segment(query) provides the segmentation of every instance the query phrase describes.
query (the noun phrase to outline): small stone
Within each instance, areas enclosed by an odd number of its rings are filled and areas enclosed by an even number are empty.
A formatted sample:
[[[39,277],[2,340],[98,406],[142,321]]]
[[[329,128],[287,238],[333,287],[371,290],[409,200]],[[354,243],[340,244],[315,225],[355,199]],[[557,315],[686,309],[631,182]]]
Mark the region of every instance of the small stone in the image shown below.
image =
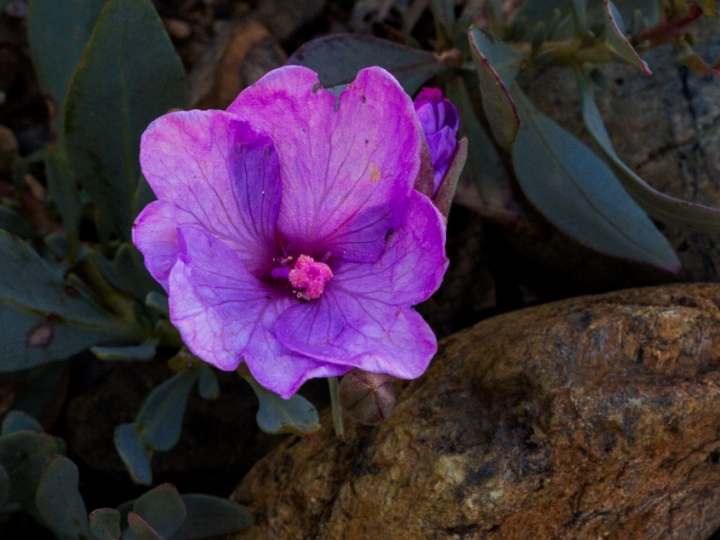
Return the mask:
[[[190,24],[182,20],[173,18],[163,18],[163,23],[168,33],[173,39],[182,40],[189,38],[192,34],[192,28]]]
[[[19,149],[19,146],[17,138],[12,130],[11,130],[5,126],[0,125],[0,153],[17,153]]]
[[[547,304],[488,319],[439,343],[438,354],[424,375],[400,388],[394,414],[378,428],[347,425],[345,444],[335,439],[328,409],[321,414],[323,428],[312,441],[293,438],[286,441],[255,465],[231,497],[251,508],[256,525],[228,538],[261,540],[266,539],[365,540],[370,538],[415,539],[591,539],[602,538],[706,540],[720,524],[720,441],[716,433],[720,412],[720,283],[635,289]]]

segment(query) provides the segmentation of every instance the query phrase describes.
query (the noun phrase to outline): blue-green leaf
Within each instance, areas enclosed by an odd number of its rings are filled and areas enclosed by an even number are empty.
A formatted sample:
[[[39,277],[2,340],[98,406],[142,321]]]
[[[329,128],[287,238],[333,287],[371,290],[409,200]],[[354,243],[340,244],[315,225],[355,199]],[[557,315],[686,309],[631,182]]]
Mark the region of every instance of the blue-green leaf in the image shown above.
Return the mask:
[[[637,66],[648,76],[652,73],[646,62],[642,60],[625,36],[625,27],[620,14],[614,4],[609,0],[603,0],[605,8],[605,23],[606,45],[615,56],[617,58],[627,63]]]
[[[310,41],[298,49],[288,60],[288,64],[305,66],[317,72],[324,87],[329,88],[351,83],[361,69],[372,66],[380,66],[394,75],[407,93],[412,95],[419,90],[423,83],[431,77],[447,71],[450,67],[441,58],[430,52],[412,48],[368,35],[340,34],[333,34]]]
[[[186,507],[174,485],[165,483],[147,492],[137,499],[133,506],[133,512],[139,516],[163,538],[170,539],[180,528],[187,515]]]
[[[79,231],[82,209],[76,183],[68,164],[66,156],[56,148],[51,147],[47,149],[45,164],[48,187],[56,207],[62,219],[63,224],[68,234],[69,239],[74,248],[77,249],[79,238]]]
[[[556,227],[588,247],[613,256],[650,264],[675,273],[680,269],[679,260],[665,237],[658,231],[645,213],[628,194],[604,162],[573,136],[537,110],[518,88],[514,85],[513,94],[521,119],[521,127],[512,150],[513,163],[518,181],[531,203]]]
[[[26,430],[44,432],[42,425],[34,418],[21,411],[14,410],[9,412],[3,421],[1,435],[5,435],[19,431]]]
[[[478,27],[472,26],[469,31],[469,37],[472,55],[476,65],[481,93],[482,105],[493,135],[500,146],[504,148],[509,148],[517,135],[520,120],[513,100],[508,90],[508,86],[517,74],[522,56],[500,41],[493,38]]]
[[[0,465],[7,471],[10,483],[8,503],[20,503],[30,513],[37,517],[37,509],[35,505],[35,497],[38,485],[47,461],[61,449],[53,437],[45,433],[24,430],[0,436]]]
[[[23,412],[36,419],[41,419],[53,414],[54,408],[58,406],[56,402],[58,389],[64,382],[66,375],[67,361],[60,361],[39,366],[35,368],[18,373],[0,373],[0,383],[11,380],[20,387],[15,395],[11,405],[13,409]]]
[[[671,197],[656,190],[649,185],[622,161],[615,152],[594,99],[591,86],[586,76],[579,75],[578,82],[585,125],[597,144],[605,163],[611,168],[626,190],[651,217],[674,227],[702,232],[715,233],[720,232],[720,210]]]
[[[153,450],[162,451],[167,451],[177,444],[180,436],[182,421],[189,394],[198,377],[198,370],[184,370],[163,383],[152,391],[144,403],[136,419],[136,423],[141,426],[142,433],[145,441]]]
[[[120,520],[121,516],[118,510],[111,508],[101,508],[90,513],[89,518],[89,525],[92,535],[95,540],[120,540],[121,536]]]
[[[130,529],[133,534],[124,534],[124,540],[165,540],[160,534],[151,527],[148,523],[132,511],[128,513],[127,519]]]
[[[459,204],[472,209],[484,216],[504,220],[527,219],[517,204],[513,196],[508,173],[492,142],[476,117],[464,81],[457,76],[446,86],[448,97],[457,107],[460,120],[460,134],[468,139],[468,157],[457,188],[456,199]]]
[[[56,454],[47,463],[40,479],[36,495],[36,506],[44,524],[61,540],[76,540],[84,538],[90,538],[90,531],[87,519],[87,511],[83,500],[78,490],[79,475],[77,467],[70,459]]]
[[[28,239],[34,236],[35,232],[33,229],[21,215],[14,210],[6,206],[0,205],[0,229],[4,230],[11,234],[15,235],[24,239]]]
[[[61,278],[62,270],[52,266],[44,260],[27,244],[0,230],[0,325],[4,330],[0,335],[0,371],[15,371],[29,368],[51,361],[66,358],[96,344],[113,339],[141,339],[144,333],[136,324],[116,318],[105,311],[80,289]]]
[[[198,390],[201,396],[205,399],[215,399],[219,397],[220,391],[218,380],[216,375],[212,368],[206,365],[199,366]]]
[[[431,4],[436,23],[439,23],[447,34],[453,31],[455,24],[455,15],[454,8],[455,4],[453,0],[431,0]]]
[[[249,527],[253,522],[252,515],[245,507],[230,500],[203,494],[188,494],[181,497],[187,509],[187,516],[182,526],[170,540],[198,540],[212,536],[218,536],[232,533]]]
[[[153,292],[148,293],[145,300],[145,304],[159,313],[169,318],[169,303],[168,296],[165,294],[153,291]]]
[[[314,433],[320,429],[319,418],[316,408],[307,400],[298,394],[293,395],[288,401],[263,387],[248,372],[241,373],[253,389],[259,400],[259,409],[256,417],[258,425],[262,431],[272,434],[289,433],[300,435],[308,435]]]
[[[141,435],[140,428],[137,424],[130,423],[120,425],[116,428],[114,436],[114,443],[120,457],[127,469],[133,482],[144,485],[150,485],[152,482],[152,474],[150,462],[152,455],[152,451],[144,441]]]
[[[73,73],[82,56],[85,46],[89,39],[105,0],[75,0],[68,2],[53,0],[33,0],[29,3],[27,16],[29,45],[39,82],[43,89],[51,95],[55,102],[57,118],[62,121],[62,110]]]
[[[148,361],[155,357],[157,341],[156,339],[149,339],[139,345],[119,347],[105,347],[97,346],[91,348],[91,352],[100,360],[111,361]]]
[[[113,230],[123,239],[130,240],[134,208],[133,201],[140,173],[138,160],[140,136],[150,122],[174,107],[183,107],[187,101],[183,67],[150,0],[109,0],[103,9],[71,83],[65,113],[65,127],[67,152],[80,184],[87,190],[98,209],[99,229],[104,235]]]

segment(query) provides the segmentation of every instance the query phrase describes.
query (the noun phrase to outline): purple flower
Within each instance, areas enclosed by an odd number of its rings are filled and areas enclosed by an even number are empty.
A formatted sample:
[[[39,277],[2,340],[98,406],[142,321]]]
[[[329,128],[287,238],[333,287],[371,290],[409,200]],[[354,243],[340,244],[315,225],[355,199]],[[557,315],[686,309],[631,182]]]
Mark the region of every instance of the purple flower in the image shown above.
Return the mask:
[[[423,88],[419,93],[414,102],[414,107],[427,141],[433,165],[434,179],[434,189],[433,193],[437,192],[439,186],[449,167],[457,145],[457,134],[459,126],[459,117],[455,106],[448,100],[444,98],[441,90],[437,88]]]
[[[303,67],[289,66],[273,71],[239,95],[226,111],[173,112],[153,121],[142,137],[140,158],[143,172],[158,199],[146,207],[135,222],[133,240],[144,256],[147,268],[169,294],[170,316],[192,353],[224,370],[234,370],[243,359],[260,384],[288,399],[308,378],[344,375],[354,368],[411,379],[423,373],[438,347],[433,332],[412,306],[428,298],[438,288],[447,265],[444,250],[445,228],[441,215],[427,197],[412,189],[421,164],[422,132],[411,101],[393,77],[381,68],[364,69],[338,98],[322,88],[315,73]]]

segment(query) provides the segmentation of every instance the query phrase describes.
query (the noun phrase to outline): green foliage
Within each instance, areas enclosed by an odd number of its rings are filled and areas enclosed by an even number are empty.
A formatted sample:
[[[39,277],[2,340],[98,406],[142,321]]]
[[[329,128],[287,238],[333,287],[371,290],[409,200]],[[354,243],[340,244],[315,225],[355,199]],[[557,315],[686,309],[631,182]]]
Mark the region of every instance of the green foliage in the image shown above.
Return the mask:
[[[518,132],[520,120],[515,106],[507,88],[517,74],[523,56],[514,51],[509,47],[476,27],[471,27],[469,32],[472,55],[476,65],[481,93],[482,105],[493,135],[498,144],[506,149],[511,146]]]
[[[578,82],[585,125],[600,149],[601,157],[612,170],[627,191],[646,212],[653,218],[675,227],[713,233],[720,232],[720,210],[673,198],[658,191],[650,186],[624,163],[620,159],[615,152],[594,99],[590,82],[586,76],[579,72]]]
[[[56,360],[66,358],[96,344],[112,339],[136,339],[142,335],[142,330],[134,323],[119,319],[106,311],[84,292],[61,277],[62,270],[52,266],[44,260],[27,244],[0,230],[0,259],[4,261],[0,268],[0,324],[5,329],[0,336],[0,371],[18,371]]]
[[[153,359],[156,354],[157,339],[149,339],[139,345],[120,347],[105,347],[97,346],[91,348],[91,352],[97,357],[102,360],[111,361],[147,361]]]
[[[89,518],[89,526],[92,536],[97,540],[116,540],[120,538],[122,534],[120,524],[121,517],[120,513],[117,509],[105,508],[101,508],[90,513]]]
[[[503,219],[525,218],[524,214],[514,201],[508,174],[490,138],[478,121],[472,107],[472,103],[463,79],[456,77],[447,84],[447,96],[457,107],[460,120],[460,134],[469,140],[468,156],[457,191],[456,200],[461,204],[477,211],[484,216]]]
[[[150,122],[174,107],[181,107],[187,102],[183,68],[150,0],[110,0],[103,9],[70,85],[65,112],[65,131],[68,154],[79,182],[87,190],[98,209],[99,231],[105,239],[113,232],[123,239],[129,240],[133,214],[133,200],[140,172],[138,160],[140,136]]]
[[[656,228],[644,212],[625,191],[605,163],[574,137],[536,109],[516,86],[512,91],[521,119],[521,126],[512,151],[513,162],[517,178],[526,196],[557,228],[595,250],[618,257],[647,263],[671,271],[679,270],[679,261],[666,239]]]
[[[63,121],[63,108],[71,79],[104,4],[106,0],[75,0],[71,2],[59,2],[55,0],[33,0],[29,3],[27,16],[28,24],[28,40],[38,78],[42,88],[52,96],[56,105],[60,110],[56,112],[58,120]],[[62,134],[62,125],[57,131]]]
[[[327,88],[351,83],[361,69],[371,66],[380,66],[392,73],[398,80],[408,94],[412,95],[417,92],[424,82],[433,76],[447,71],[450,67],[437,56],[430,52],[408,47],[370,36],[362,35],[338,34],[323,37],[309,42],[301,47],[289,58],[288,63],[305,66],[317,72],[321,83]]]
[[[314,406],[307,400],[298,394],[293,395],[290,399],[286,400],[262,387],[246,369],[241,374],[253,389],[259,400],[259,409],[256,417],[258,425],[264,432],[272,434],[289,433],[300,435],[310,435],[320,429],[318,413]]]
[[[43,431],[42,427],[38,421],[32,417],[21,411],[13,410],[8,413],[3,421],[0,435],[5,435],[19,431],[25,430],[34,431]]]
[[[148,485],[153,481],[149,461],[154,451],[166,451],[172,448],[179,440],[183,416],[190,392],[199,375],[198,369],[185,369],[153,390],[143,404],[134,423],[118,426],[115,433],[115,445],[132,478],[136,483]]]
[[[36,504],[40,516],[44,524],[61,540],[76,540],[83,537],[90,538],[91,534],[88,523],[87,512],[84,502],[78,490],[79,476],[77,466],[69,459],[60,455],[55,455],[48,460],[42,473],[36,493]]]

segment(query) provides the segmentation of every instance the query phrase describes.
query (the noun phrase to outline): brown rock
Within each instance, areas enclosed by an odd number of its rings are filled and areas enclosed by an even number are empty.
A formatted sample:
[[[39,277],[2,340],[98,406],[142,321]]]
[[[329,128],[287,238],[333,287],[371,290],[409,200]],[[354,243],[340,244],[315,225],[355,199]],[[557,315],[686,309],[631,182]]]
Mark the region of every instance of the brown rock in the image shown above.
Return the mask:
[[[675,197],[720,208],[720,77],[695,75],[677,62],[674,49],[667,45],[642,55],[653,71],[652,76],[646,76],[634,66],[615,64],[601,67],[612,83],[608,91],[596,91],[596,99],[614,147],[621,158],[653,187]],[[545,266],[585,283],[608,287],[628,286],[672,281],[679,278],[646,267],[596,254],[555,231],[546,241],[510,235],[512,243],[523,253]],[[528,70],[519,81],[537,107],[592,147],[591,137],[584,128],[573,69],[559,68]],[[693,233],[665,227],[663,231],[678,254],[683,266],[679,279],[686,281],[716,281],[720,270],[720,234]],[[720,19],[703,19],[691,27],[700,40],[696,50],[705,58],[714,60],[720,56]]]
[[[193,71],[190,77],[190,108],[211,109],[225,109],[244,88],[255,82],[267,72],[284,64],[286,56],[275,40],[265,27],[249,17],[241,17],[228,23],[217,38],[212,48]]]
[[[706,539],[720,524],[720,324],[720,285],[678,285],[625,291],[558,302],[489,319],[440,343],[440,351],[426,374],[400,391],[394,415],[377,429],[348,425],[345,444],[335,440],[326,410],[323,430],[312,441],[290,438],[256,465],[237,488],[232,498],[249,505],[255,516],[255,526],[231,539],[451,539]]]

